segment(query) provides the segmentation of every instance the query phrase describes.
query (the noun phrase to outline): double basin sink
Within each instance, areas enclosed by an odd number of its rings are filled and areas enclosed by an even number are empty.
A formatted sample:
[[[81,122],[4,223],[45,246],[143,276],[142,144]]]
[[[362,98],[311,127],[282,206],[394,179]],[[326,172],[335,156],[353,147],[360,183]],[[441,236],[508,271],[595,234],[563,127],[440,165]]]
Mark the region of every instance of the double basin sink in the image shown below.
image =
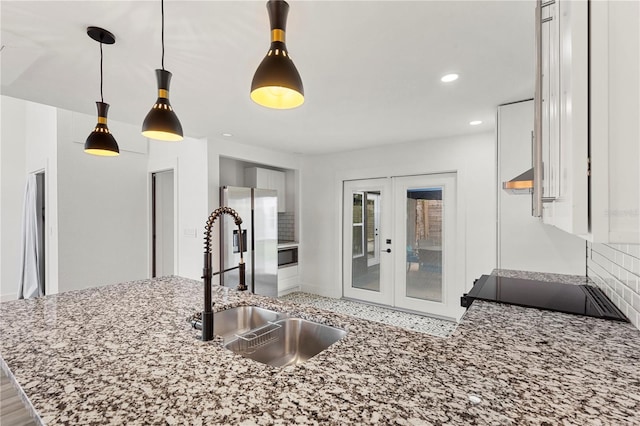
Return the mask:
[[[223,337],[225,348],[245,357],[271,366],[280,367],[301,364],[324,350],[345,336],[347,331],[330,326],[298,318],[292,318],[285,314],[254,306],[242,306],[214,313],[214,334]]]

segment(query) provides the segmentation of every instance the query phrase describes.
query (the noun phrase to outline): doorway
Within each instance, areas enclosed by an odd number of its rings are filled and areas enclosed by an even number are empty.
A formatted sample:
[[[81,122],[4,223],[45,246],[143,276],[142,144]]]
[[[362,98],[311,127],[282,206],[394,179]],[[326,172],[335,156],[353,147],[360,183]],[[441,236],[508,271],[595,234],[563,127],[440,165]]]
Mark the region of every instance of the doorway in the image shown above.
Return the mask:
[[[172,170],[165,171],[152,173],[151,180],[152,203],[151,214],[152,241],[151,272],[151,278],[172,275],[174,274],[174,171]]]
[[[46,233],[45,220],[46,216],[45,205],[45,172],[43,171],[35,174],[36,178],[37,193],[36,204],[37,228],[38,252],[37,258],[38,264],[38,269],[40,281],[40,287],[42,295],[46,295],[46,258],[45,260],[46,252]]]
[[[343,295],[346,297],[441,317],[456,318],[459,296],[453,273],[455,267],[456,183],[455,173],[431,175],[408,176],[350,181],[344,181],[343,278]]]

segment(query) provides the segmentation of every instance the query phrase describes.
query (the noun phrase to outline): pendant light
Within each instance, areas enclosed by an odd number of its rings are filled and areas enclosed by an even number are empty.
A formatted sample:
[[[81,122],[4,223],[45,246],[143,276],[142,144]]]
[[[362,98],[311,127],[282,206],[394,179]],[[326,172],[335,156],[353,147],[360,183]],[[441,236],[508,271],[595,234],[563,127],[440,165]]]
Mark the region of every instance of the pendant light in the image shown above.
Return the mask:
[[[169,98],[169,89],[172,73],[164,69],[164,1],[161,0],[162,32],[162,69],[155,69],[158,89],[158,97],[155,103],[145,118],[142,127],[142,135],[151,139],[166,141],[181,141],[183,138],[183,132],[181,124],[170,103]]]
[[[282,0],[268,0],[267,5],[271,31],[271,43],[268,53],[258,67],[254,75],[251,87],[251,99],[258,104],[269,108],[280,109],[290,109],[302,105],[304,101],[304,91],[301,78],[288,52],[285,42],[286,23],[289,6],[287,2]]]
[[[115,44],[115,38],[112,33],[101,28],[95,27],[87,27],[87,33],[91,38],[100,43],[100,88],[101,102],[96,102],[98,115],[98,121],[94,129],[87,138],[84,147],[84,151],[89,154],[101,156],[119,156],[119,148],[117,143],[107,126],[107,117],[109,104],[104,103],[103,94],[103,57],[102,44]]]

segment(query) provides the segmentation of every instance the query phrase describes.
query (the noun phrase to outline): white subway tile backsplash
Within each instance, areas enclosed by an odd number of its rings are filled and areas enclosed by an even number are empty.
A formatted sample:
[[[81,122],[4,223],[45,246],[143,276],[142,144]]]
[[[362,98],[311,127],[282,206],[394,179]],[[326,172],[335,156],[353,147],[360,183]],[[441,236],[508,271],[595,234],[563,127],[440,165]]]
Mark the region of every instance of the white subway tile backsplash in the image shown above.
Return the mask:
[[[615,252],[615,256],[614,261],[616,266],[624,264],[623,263],[623,253],[617,250]]]
[[[295,218],[293,212],[279,212],[278,215],[278,240],[283,241],[293,241],[295,238]]]
[[[626,303],[632,304],[633,302],[633,294],[630,289],[625,287],[624,289],[623,287],[623,298]]]
[[[627,317],[635,327],[640,329],[640,245],[620,244],[614,244],[610,245],[598,243],[589,243],[587,266],[587,274],[597,286],[601,288],[611,300]]]
[[[619,268],[619,272],[618,279],[624,286],[629,287],[627,283],[628,283],[628,274],[627,270],[623,268]]]

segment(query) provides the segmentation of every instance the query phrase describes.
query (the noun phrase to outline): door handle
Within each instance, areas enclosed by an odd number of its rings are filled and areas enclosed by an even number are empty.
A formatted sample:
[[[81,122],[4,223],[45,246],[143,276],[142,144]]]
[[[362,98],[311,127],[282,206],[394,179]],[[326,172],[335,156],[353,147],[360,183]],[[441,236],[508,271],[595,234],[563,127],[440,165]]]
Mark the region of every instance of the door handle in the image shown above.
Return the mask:
[[[381,250],[381,252],[391,253],[391,249],[389,248],[385,249],[387,250]]]

